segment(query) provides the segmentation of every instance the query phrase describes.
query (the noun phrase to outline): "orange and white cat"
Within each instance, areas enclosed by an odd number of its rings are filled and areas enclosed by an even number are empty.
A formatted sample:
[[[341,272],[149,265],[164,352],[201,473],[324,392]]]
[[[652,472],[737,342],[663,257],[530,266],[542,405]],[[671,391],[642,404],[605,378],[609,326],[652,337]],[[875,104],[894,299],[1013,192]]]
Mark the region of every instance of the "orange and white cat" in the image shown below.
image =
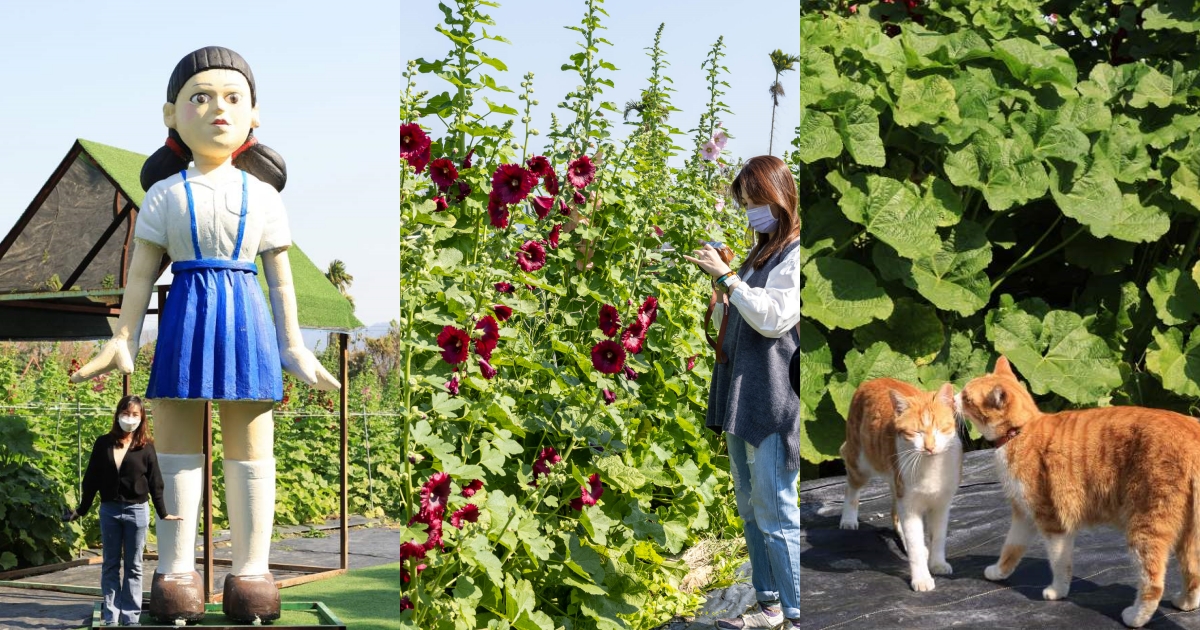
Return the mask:
[[[848,482],[840,525],[842,529],[858,529],[859,490],[875,475],[887,478],[893,494],[892,518],[909,560],[912,588],[917,591],[934,590],[933,574],[950,574],[953,570],[944,557],[950,504],[960,482],[963,452],[954,405],[954,387],[948,383],[935,392],[925,392],[910,384],[888,378],[879,378],[862,383],[854,393],[847,422],[845,443],[839,449],[847,468]]]
[[[1140,627],[1150,620],[1162,598],[1168,555],[1174,549],[1183,575],[1183,592],[1172,601],[1180,610],[1192,610],[1200,606],[1200,424],[1193,418],[1165,410],[1123,406],[1042,413],[1003,356],[991,374],[969,381],[959,396],[962,411],[987,439],[996,443],[995,465],[1012,507],[1012,521],[998,562],[984,570],[988,580],[1003,580],[1012,574],[1036,531],[1043,534],[1054,579],[1042,594],[1047,601],[1067,597],[1072,577],[1072,556],[1075,533],[1086,526],[1109,524],[1124,529],[1141,577],[1135,602],[1123,611],[1122,619],[1128,627]]]

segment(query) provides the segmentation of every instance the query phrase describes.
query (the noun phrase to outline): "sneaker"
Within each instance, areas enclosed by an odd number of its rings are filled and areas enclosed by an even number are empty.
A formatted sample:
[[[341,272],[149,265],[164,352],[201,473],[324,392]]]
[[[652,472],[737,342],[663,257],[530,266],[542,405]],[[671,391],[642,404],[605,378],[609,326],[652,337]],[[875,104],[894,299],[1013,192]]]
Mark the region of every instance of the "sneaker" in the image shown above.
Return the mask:
[[[738,630],[754,628],[771,629],[776,628],[785,620],[781,608],[777,603],[773,605],[760,603],[736,618],[720,619],[716,621],[715,627],[721,630]]]
[[[801,628],[801,619],[797,618],[798,619],[788,619],[788,623],[783,627],[788,628]]]

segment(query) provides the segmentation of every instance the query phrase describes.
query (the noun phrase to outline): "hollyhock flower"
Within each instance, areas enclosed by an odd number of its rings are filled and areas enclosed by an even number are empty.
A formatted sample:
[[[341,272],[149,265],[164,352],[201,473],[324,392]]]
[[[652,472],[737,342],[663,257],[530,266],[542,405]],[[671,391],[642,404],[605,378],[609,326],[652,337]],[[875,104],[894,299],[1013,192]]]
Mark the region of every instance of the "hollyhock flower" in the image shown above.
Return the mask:
[[[533,480],[530,485],[537,487],[537,477],[540,475],[548,475],[550,471],[549,466],[559,463],[562,459],[553,447],[545,447],[539,454],[532,466],[533,474]]]
[[[507,282],[499,282],[494,285],[494,287],[498,292],[506,294],[510,294],[515,292],[515,288],[511,283]]]
[[[604,374],[616,374],[622,370],[626,356],[625,348],[613,340],[605,340],[598,343],[592,348],[591,355],[594,368]]]
[[[552,171],[551,174],[543,178],[543,187],[551,196],[556,195],[560,192],[559,183],[557,177]]]
[[[617,309],[613,306],[606,304],[600,307],[598,327],[606,336],[611,338],[619,332],[620,328],[620,318]]]
[[[648,296],[639,309],[638,313],[640,315],[644,314],[648,316],[648,320],[647,327],[655,322],[657,318],[658,306],[658,301],[656,297],[652,296]]]
[[[568,216],[571,214],[571,210],[567,205],[565,201],[561,200],[559,202],[559,211],[560,215],[564,216]]]
[[[690,371],[694,368],[698,355],[693,355],[687,359],[687,370]]]
[[[474,328],[477,330],[482,330],[483,334],[482,338],[486,340],[498,340],[500,336],[497,322],[490,314],[480,319]]]
[[[414,170],[418,174],[423,173],[430,159],[430,149],[427,145],[423,151],[406,156],[404,158]]]
[[[444,196],[439,196],[432,199],[435,203],[435,212],[443,211],[447,209],[448,205]]]
[[[529,171],[515,164],[503,164],[495,172],[492,179],[493,189],[497,194],[500,202],[509,205],[519,203],[527,197],[536,182],[536,177]]]
[[[715,210],[718,212],[722,212],[725,206],[725,201],[722,199],[716,202],[715,206]]]
[[[459,180],[457,183],[457,187],[459,191],[455,196],[455,201],[460,202],[468,196],[470,195],[473,190],[469,183],[464,180]]]
[[[400,611],[409,610],[414,610],[414,607],[409,597],[404,595],[401,600],[400,607]]]
[[[533,198],[533,205],[537,216],[539,220],[545,219],[553,208],[554,206],[554,198],[547,196],[537,196]]]
[[[437,345],[442,348],[442,357],[448,363],[453,365],[466,361],[469,349],[470,337],[466,331],[447,324],[437,338]]]
[[[427,512],[434,516],[436,520],[444,512],[451,489],[451,478],[446,472],[437,472],[432,475],[422,487],[421,492],[421,512]]]
[[[462,496],[469,498],[475,495],[483,486],[482,480],[474,479],[471,483],[464,487],[461,492]]]
[[[533,156],[527,160],[527,164],[529,171],[539,178],[554,176],[553,170],[547,158],[543,156]]]
[[[654,229],[656,236],[661,237],[664,235],[664,231],[658,226],[656,225],[655,224]]]
[[[411,541],[402,543],[400,551],[400,558],[402,561],[408,558],[413,558],[422,559],[426,557],[427,550],[424,545]]]
[[[556,249],[559,244],[560,226],[559,224],[555,224],[550,233],[547,241],[552,249]]]
[[[616,399],[615,395],[610,389],[605,389],[601,392],[605,401],[606,405],[610,405],[614,403]]]
[[[471,148],[465,157],[461,164],[461,168],[465,170],[471,167],[472,159],[475,149]]]
[[[624,368],[624,373],[627,380],[637,381],[639,374],[635,371],[627,364]]]
[[[430,522],[429,537],[424,546],[426,550],[432,550],[435,546],[440,549],[444,549],[444,541],[442,537],[442,522],[440,514]]]
[[[624,350],[634,354],[640,353],[645,339],[647,323],[644,316],[639,315],[626,329],[622,334],[621,339],[621,344]]]
[[[721,130],[717,130],[713,137],[712,141],[715,146],[719,149],[724,149],[726,145],[728,140],[728,136],[725,131]]]
[[[477,522],[479,517],[479,510],[477,506],[473,504],[468,504],[461,508],[453,512],[450,521],[451,525],[461,530],[464,522]]]
[[[527,272],[540,270],[545,264],[546,260],[546,255],[544,247],[535,241],[530,240],[525,242],[519,249],[520,253],[516,256],[518,265],[523,270]]]
[[[581,486],[581,497],[571,501],[571,507],[580,512],[584,506],[592,506],[596,505],[599,498],[603,495],[604,489],[598,473],[594,473],[589,477],[588,486]]]
[[[430,166],[430,177],[434,184],[444,191],[458,179],[458,173],[452,161],[448,158],[443,157],[434,160]]]
[[[400,157],[407,159],[414,155],[427,151],[430,146],[430,140],[427,134],[415,123],[408,123],[400,126]]]
[[[714,142],[710,140],[703,145],[701,149],[702,157],[705,161],[713,161],[720,155],[720,150]]]
[[[595,174],[595,168],[588,156],[583,155],[570,163],[568,167],[567,178],[573,187],[580,189],[584,188],[593,181]]]
[[[496,319],[501,322],[505,322],[511,317],[513,312],[510,307],[498,304],[493,306],[493,310],[496,315]]]
[[[575,205],[580,206],[586,203],[586,198],[580,191],[576,191],[573,196],[572,200]]]
[[[480,359],[479,364],[481,372],[485,379],[490,380],[496,376],[497,372],[485,359]]]
[[[498,229],[503,229],[507,228],[508,224],[509,213],[506,205],[500,202],[499,196],[494,189],[489,194],[489,202],[487,208],[491,225]]]
[[[460,387],[460,382],[457,375],[453,375],[451,379],[446,383],[446,387],[451,394],[455,396],[459,395]]]
[[[479,339],[474,341],[474,347],[476,354],[480,356],[484,361],[490,361],[493,352],[498,345],[498,341],[494,339]]]

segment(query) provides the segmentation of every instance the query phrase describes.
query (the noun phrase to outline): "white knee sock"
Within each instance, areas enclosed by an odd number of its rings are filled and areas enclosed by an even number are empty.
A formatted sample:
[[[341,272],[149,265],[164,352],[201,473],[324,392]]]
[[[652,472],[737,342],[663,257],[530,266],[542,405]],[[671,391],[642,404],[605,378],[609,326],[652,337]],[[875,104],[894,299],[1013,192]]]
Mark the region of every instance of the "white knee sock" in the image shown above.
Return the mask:
[[[168,513],[182,517],[180,521],[157,520],[156,529],[159,556],[157,572],[164,574],[189,573],[195,570],[195,541],[202,490],[202,476],[203,454],[158,454],[157,458],[164,485],[164,500]]]
[[[224,460],[224,467],[226,487],[226,507],[230,525],[233,560],[231,575],[261,575],[269,572],[269,552],[272,533],[275,502],[275,460],[271,458],[251,461]]]

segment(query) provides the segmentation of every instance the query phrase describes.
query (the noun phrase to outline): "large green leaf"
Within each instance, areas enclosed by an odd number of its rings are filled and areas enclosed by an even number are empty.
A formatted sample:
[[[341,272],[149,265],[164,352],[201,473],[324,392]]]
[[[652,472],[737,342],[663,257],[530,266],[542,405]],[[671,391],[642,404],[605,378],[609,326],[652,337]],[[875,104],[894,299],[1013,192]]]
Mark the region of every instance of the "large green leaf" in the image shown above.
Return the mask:
[[[878,342],[883,342],[896,351],[910,357],[919,365],[927,364],[940,352],[945,341],[945,330],[937,314],[937,309],[909,298],[899,298],[895,300],[894,310],[887,320],[873,322],[855,330],[854,339],[858,347],[868,347]]]
[[[818,329],[806,320],[802,319],[800,325],[800,370],[801,388],[800,395],[801,401],[811,409],[816,409],[826,392],[826,377],[833,371],[831,351],[825,338]]]
[[[915,126],[924,123],[933,124],[944,118],[952,122],[957,122],[959,118],[954,87],[945,77],[938,75],[927,75],[919,78],[903,77],[893,114],[896,124],[907,127]]]
[[[860,165],[882,167],[887,163],[883,140],[880,136],[878,113],[868,104],[860,101],[847,108],[843,108],[836,113],[834,120],[836,128],[842,142],[853,159]]]
[[[993,52],[994,56],[1006,65],[1014,77],[1032,86],[1049,83],[1065,88],[1074,88],[1077,78],[1076,66],[1066,51],[1053,45],[1044,36],[1038,35],[1035,41],[1020,39],[1007,39],[996,44]]]
[[[1200,32],[1200,7],[1192,0],[1162,0],[1147,6],[1142,15],[1144,21],[1142,27],[1148,30],[1174,30],[1184,32]]]
[[[843,145],[837,131],[834,127],[833,119],[826,113],[810,109],[801,123],[800,128],[800,158],[806,163],[811,163],[822,159],[838,157],[842,153]]]
[[[952,183],[958,186],[969,186],[982,191],[990,209],[994,211],[1005,210],[1043,196],[1046,192],[1049,182],[1045,168],[1035,155],[1035,148],[1029,134],[1020,127],[1013,127],[1011,137],[1005,137],[995,127],[985,127],[977,131],[970,142],[951,150],[944,164],[945,172]]]
[[[821,257],[808,262],[803,269],[804,285],[801,291],[802,314],[821,323],[830,329],[839,328],[852,329],[863,325],[874,319],[885,319],[891,314],[893,307],[892,299],[878,285],[874,276],[869,270],[854,262],[830,257]]]
[[[829,174],[828,180],[842,195],[838,205],[847,218],[865,227],[867,232],[893,247],[901,255],[910,258],[915,258],[936,248],[938,244],[936,225],[939,219],[937,209],[921,200],[913,184],[886,177],[875,175],[857,174],[848,181],[835,171]]]
[[[1165,324],[1172,326],[1187,323],[1200,313],[1200,288],[1192,277],[1178,268],[1159,265],[1155,269],[1147,288],[1159,319]]]
[[[1170,155],[1178,162],[1178,167],[1171,177],[1171,193],[1200,211],[1200,133],[1193,133],[1191,137],[1190,150],[1184,154],[1174,153]]]
[[[1200,332],[1193,330],[1185,345],[1183,331],[1173,327],[1163,331],[1157,330],[1153,331],[1153,339],[1146,354],[1146,367],[1152,373],[1158,376],[1165,388],[1182,396],[1193,398],[1200,397]]]
[[[963,221],[952,229],[939,247],[912,261],[900,258],[888,247],[876,246],[873,259],[885,279],[903,281],[905,285],[917,291],[939,309],[957,312],[965,316],[973,314],[987,305],[991,294],[991,282],[985,271],[992,260],[992,246],[980,225],[970,221]]]

